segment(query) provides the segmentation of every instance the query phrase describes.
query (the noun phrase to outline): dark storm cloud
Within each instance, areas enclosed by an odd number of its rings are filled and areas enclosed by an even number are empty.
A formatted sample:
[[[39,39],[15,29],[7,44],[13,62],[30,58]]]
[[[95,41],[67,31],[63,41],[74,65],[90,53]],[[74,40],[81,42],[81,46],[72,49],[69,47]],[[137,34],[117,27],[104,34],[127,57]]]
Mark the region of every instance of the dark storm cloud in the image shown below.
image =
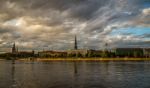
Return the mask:
[[[121,34],[123,35],[117,34],[112,36],[111,33],[114,30],[120,30],[120,28],[132,27],[136,27],[140,26],[145,27],[150,27],[149,16],[150,18],[150,6],[145,6],[145,3],[150,3],[150,0],[0,0],[0,42],[1,47],[7,47],[7,48],[11,46],[12,42],[16,42],[16,43],[22,50],[24,46],[24,49],[31,49],[32,48],[38,50],[44,47],[48,48],[61,49],[73,48],[74,36],[77,33],[80,46],[78,47],[83,48],[98,49],[104,46],[105,43],[107,42],[115,46],[121,46],[120,42],[126,45],[130,45],[131,40],[133,45],[136,43],[141,41],[141,39],[143,43],[148,36],[144,35],[140,36],[135,36],[132,34]]]
[[[20,7],[25,9],[29,11],[32,10],[32,11],[35,10],[35,11],[38,10],[42,10],[46,11],[44,10],[49,11],[47,10],[52,9],[57,10],[62,12],[68,10],[69,12],[69,16],[72,17],[77,17],[77,18],[79,17],[81,19],[89,19],[91,18],[93,13],[99,9],[99,8],[109,4],[111,0],[10,0],[10,3],[14,3]],[[50,12],[47,12],[43,14],[49,13]]]

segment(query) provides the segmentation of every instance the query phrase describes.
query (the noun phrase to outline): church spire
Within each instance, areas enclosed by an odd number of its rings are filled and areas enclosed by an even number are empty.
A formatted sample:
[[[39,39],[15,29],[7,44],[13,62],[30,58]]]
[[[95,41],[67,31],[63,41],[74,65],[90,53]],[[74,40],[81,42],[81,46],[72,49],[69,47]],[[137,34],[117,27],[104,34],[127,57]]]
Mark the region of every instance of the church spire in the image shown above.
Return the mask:
[[[14,42],[12,49],[12,53],[16,53],[16,46]]]
[[[74,43],[74,49],[77,50],[78,49],[77,46],[77,39],[75,34],[75,43],[74,41],[75,45]]]

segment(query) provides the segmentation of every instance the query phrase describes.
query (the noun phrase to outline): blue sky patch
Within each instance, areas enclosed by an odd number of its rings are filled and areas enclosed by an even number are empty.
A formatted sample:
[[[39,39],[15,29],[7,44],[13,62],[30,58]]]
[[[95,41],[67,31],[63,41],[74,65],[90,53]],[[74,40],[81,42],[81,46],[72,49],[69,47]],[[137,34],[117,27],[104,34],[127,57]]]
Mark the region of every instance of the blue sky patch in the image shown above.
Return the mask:
[[[146,8],[150,7],[150,1],[149,3],[148,1],[144,3],[143,6],[145,8]]]
[[[126,34],[139,35],[150,34],[150,28],[148,27],[127,27],[129,28],[124,28],[113,30],[111,33],[111,35],[122,34],[128,35]]]

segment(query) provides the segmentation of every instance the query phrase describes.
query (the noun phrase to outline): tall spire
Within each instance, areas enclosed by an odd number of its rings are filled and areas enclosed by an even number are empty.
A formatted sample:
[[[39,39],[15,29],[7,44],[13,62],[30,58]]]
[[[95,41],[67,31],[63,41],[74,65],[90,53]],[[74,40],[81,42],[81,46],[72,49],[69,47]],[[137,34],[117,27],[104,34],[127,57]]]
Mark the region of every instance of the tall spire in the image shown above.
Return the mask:
[[[14,42],[12,49],[12,53],[16,53],[16,46]]]
[[[74,43],[74,49],[77,50],[78,49],[77,46],[77,39],[75,34],[75,43],[74,41],[75,45]]]

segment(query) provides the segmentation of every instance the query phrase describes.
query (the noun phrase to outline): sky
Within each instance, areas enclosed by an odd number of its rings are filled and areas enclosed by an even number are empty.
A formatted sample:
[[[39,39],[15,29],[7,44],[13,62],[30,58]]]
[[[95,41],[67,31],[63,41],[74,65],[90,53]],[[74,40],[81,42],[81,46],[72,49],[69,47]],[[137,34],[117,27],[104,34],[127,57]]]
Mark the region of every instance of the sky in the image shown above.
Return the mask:
[[[9,52],[14,42],[15,42],[19,49],[20,50],[64,50],[73,49],[74,43],[74,38],[77,34],[78,46],[81,49],[104,49],[106,42],[109,48],[126,47],[150,47],[150,0],[0,0],[0,52]]]

